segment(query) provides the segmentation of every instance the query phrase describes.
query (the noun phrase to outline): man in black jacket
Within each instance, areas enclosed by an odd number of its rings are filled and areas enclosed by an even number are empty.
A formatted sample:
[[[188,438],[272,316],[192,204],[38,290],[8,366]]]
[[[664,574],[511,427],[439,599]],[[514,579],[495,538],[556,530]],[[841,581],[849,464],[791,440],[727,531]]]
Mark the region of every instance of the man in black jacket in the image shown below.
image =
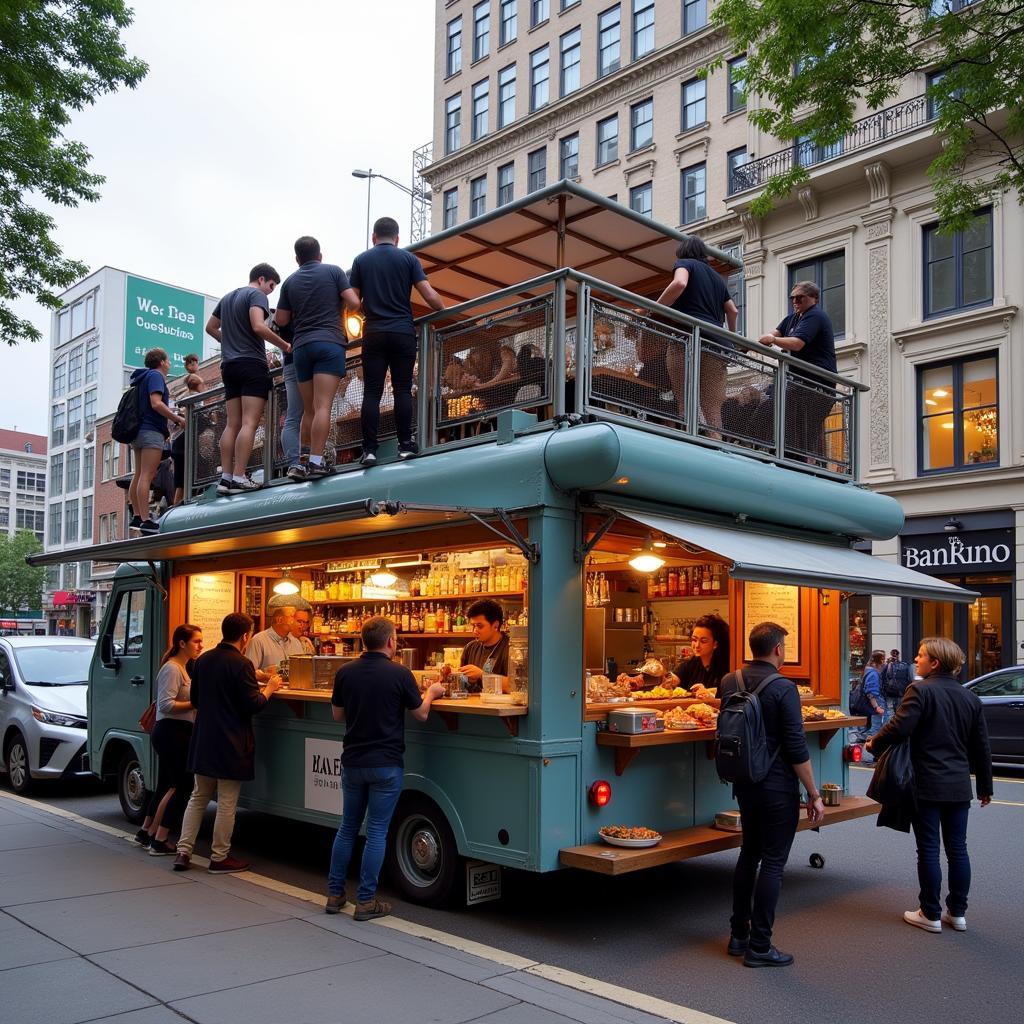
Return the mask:
[[[776,907],[780,893],[783,872],[797,828],[800,811],[800,782],[808,793],[807,817],[815,826],[824,819],[824,805],[815,784],[804,731],[799,698],[794,682],[781,676],[769,682],[759,695],[768,748],[775,756],[768,774],[761,782],[733,786],[741,814],[742,844],[734,875],[731,932],[727,950],[730,955],[741,956],[747,967],[784,966],[794,963],[794,957],[775,948],[771,941]],[[725,676],[719,688],[720,699],[739,689],[741,672],[743,688],[751,692],[771,675],[777,674],[785,659],[785,629],[774,622],[761,622],[750,631],[749,644],[753,658],[741,671]]]
[[[229,855],[238,798],[242,781],[253,780],[255,742],[251,718],[265,707],[269,698],[281,685],[280,677],[273,674],[261,690],[252,663],[242,655],[252,633],[253,621],[247,614],[235,612],[225,617],[222,623],[222,643],[196,660],[191,682],[190,700],[197,713],[189,750],[189,770],[195,774],[195,786],[185,813],[173,868],[178,872],[188,869],[203,816],[210,800],[216,797],[217,807],[211,846],[210,873],[244,872],[248,863]]]

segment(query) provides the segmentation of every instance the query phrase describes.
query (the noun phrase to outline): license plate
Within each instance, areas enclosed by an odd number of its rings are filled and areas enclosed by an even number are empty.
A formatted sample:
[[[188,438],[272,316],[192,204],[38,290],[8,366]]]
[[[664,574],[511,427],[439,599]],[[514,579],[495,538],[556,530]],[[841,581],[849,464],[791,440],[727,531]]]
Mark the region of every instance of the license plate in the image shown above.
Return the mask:
[[[480,862],[471,862],[466,865],[466,902],[469,906],[501,899],[501,866],[492,864]]]

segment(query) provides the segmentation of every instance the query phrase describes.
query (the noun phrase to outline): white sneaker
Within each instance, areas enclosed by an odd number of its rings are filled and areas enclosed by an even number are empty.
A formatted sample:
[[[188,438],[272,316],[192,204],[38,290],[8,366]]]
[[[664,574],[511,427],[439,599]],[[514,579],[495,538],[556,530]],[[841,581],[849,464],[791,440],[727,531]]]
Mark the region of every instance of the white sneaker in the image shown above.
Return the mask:
[[[964,932],[968,929],[965,916],[955,916],[950,914],[948,910],[944,909],[941,915],[941,922],[949,925],[955,930],[959,932]]]
[[[903,918],[905,922],[911,925],[933,933],[940,933],[942,930],[942,925],[940,920],[931,920],[925,917],[919,908],[918,910],[904,912]]]

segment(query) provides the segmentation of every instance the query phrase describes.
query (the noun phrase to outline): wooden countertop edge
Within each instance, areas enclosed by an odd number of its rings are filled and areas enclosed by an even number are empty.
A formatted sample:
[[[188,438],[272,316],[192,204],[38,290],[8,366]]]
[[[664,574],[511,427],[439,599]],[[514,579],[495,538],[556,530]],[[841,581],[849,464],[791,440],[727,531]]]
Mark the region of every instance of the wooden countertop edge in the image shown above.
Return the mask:
[[[464,700],[439,699],[433,702],[432,709],[441,712],[505,718],[525,716],[528,712],[528,707],[520,705],[483,705],[471,698]],[[274,692],[273,697],[277,699],[307,702],[330,703],[332,690],[306,690],[285,688]]]
[[[604,731],[597,733],[596,739],[597,745],[616,747],[640,747],[714,740],[716,733],[714,728],[706,729],[666,729],[662,731],[650,733],[623,733]],[[863,727],[867,720],[862,717],[846,716],[840,719],[804,722],[805,732],[836,731],[843,728]]]

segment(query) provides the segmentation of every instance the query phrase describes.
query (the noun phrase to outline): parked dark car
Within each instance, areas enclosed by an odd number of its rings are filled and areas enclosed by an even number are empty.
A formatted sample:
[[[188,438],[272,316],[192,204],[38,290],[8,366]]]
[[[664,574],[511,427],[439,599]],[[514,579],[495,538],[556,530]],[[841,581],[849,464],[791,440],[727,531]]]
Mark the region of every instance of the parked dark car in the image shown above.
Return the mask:
[[[964,684],[976,694],[982,702],[994,763],[1024,764],[1024,664],[1006,668],[984,675]]]

